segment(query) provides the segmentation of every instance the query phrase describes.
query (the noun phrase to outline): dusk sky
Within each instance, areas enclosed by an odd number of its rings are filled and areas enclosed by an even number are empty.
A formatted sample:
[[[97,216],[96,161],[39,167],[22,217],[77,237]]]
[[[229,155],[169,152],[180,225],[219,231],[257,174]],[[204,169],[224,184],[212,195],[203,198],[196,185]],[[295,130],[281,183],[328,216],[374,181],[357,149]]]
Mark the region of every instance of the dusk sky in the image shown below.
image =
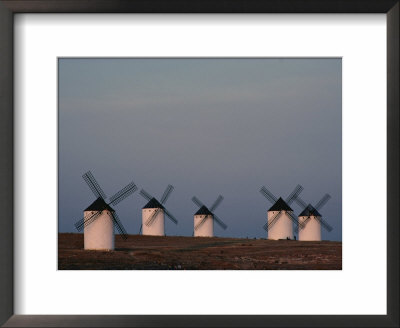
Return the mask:
[[[131,181],[159,199],[169,183],[175,187],[165,206],[179,221],[178,226],[166,218],[166,235],[191,236],[193,231],[193,214],[199,209],[190,199],[195,195],[209,207],[221,193],[225,198],[215,212],[229,227],[225,230],[215,225],[215,236],[233,237],[266,238],[266,231],[262,228],[267,219],[267,210],[272,204],[258,192],[263,184],[278,197],[286,198],[298,183],[305,187],[300,196],[305,202],[315,205],[326,192],[333,196],[320,211],[323,217],[334,229],[329,233],[322,228],[322,238],[326,240],[342,240],[342,72],[341,59],[130,59],[72,59],[59,59],[59,83],[58,196],[59,232],[75,232],[74,223],[83,217],[83,210],[96,199],[81,176],[90,169],[109,198]],[[138,234],[141,223],[141,209],[147,202],[138,191],[114,207],[129,234]],[[296,215],[303,211],[297,204],[291,203]]]

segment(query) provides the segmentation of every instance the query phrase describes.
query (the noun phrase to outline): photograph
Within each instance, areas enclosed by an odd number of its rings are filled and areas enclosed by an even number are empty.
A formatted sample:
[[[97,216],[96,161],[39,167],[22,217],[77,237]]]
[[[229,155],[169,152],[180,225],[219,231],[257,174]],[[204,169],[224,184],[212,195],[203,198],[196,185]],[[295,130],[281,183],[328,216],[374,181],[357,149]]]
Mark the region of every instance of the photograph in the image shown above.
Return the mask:
[[[398,327],[399,323],[399,201],[399,0],[305,1],[300,0],[196,2],[130,1],[0,0],[0,82],[2,202],[3,215],[0,221],[0,327],[12,327],[166,327],[332,327]],[[47,207],[38,213],[37,204]]]
[[[342,58],[197,57],[111,58],[58,57],[58,105],[57,172],[58,176],[58,270],[342,270]]]

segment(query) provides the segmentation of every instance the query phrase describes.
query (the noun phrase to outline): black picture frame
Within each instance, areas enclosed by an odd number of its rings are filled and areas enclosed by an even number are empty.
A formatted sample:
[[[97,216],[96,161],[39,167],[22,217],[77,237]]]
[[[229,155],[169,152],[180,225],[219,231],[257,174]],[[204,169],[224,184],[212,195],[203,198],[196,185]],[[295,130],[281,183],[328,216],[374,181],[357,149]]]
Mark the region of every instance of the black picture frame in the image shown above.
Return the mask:
[[[165,0],[25,0],[0,0],[0,157],[0,207],[2,211],[0,219],[0,323],[6,327],[143,327],[157,326],[196,327],[201,326],[214,327],[225,326],[242,327],[399,327],[399,152],[400,148],[399,141],[399,14],[400,9],[399,0]],[[17,13],[385,13],[387,17],[387,315],[289,315],[225,316],[221,315],[205,316],[152,315],[148,316],[125,315],[121,316],[55,315],[14,315],[13,304],[13,232],[13,195],[14,189],[13,132],[13,16]]]

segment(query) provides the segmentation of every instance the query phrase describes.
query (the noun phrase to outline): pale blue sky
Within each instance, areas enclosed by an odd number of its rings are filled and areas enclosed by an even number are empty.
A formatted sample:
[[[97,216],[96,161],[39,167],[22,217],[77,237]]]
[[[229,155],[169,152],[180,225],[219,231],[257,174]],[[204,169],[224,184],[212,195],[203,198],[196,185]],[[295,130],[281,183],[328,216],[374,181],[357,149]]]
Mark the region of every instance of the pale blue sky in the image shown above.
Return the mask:
[[[215,230],[216,236],[252,237],[265,237],[266,233],[262,227],[266,221],[266,211],[271,205],[258,191],[264,184],[277,196],[286,197],[298,183],[305,187],[301,197],[307,202],[316,203],[326,192],[333,196],[321,211],[323,218],[335,228],[331,233],[323,232],[323,239],[341,240],[342,233],[341,102],[341,59],[132,59],[59,59],[59,231],[74,232],[74,222],[82,217],[82,210],[96,199],[80,176],[90,169],[109,197],[132,180],[140,187],[159,198],[169,183],[176,187],[165,205],[179,220],[177,227],[167,219],[165,232],[169,235],[192,235],[193,215],[198,208],[190,201],[193,194],[209,206],[221,193],[225,198],[215,213],[229,226],[225,231],[216,225]],[[137,234],[141,223],[141,208],[146,202],[137,192],[115,207],[128,233]],[[293,208],[297,215],[301,209],[294,203]]]

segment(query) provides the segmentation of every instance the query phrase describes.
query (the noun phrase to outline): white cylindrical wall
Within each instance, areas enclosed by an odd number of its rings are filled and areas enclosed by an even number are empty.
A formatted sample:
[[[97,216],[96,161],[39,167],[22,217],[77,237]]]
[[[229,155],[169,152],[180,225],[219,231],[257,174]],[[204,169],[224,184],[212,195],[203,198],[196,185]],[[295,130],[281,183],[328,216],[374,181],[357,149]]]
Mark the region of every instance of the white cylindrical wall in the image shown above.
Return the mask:
[[[209,215],[206,220],[198,229],[194,230],[194,236],[197,237],[212,237],[214,236],[213,231],[213,225],[214,221],[212,216],[210,215]],[[204,219],[205,215],[195,215],[194,218],[194,227],[195,227]]]
[[[281,239],[294,239],[293,230],[293,222],[289,216],[286,211],[282,211],[282,213],[279,218],[275,223],[268,231],[268,239],[276,240]],[[279,211],[268,211],[268,223],[272,221],[272,220]]]
[[[146,208],[142,209],[142,234],[144,235],[165,236],[164,223],[164,210],[160,209],[151,225],[147,227],[146,223],[151,216],[152,216],[154,212],[158,210],[157,208]]]
[[[114,225],[112,220],[110,216],[111,215],[109,211],[105,210],[91,223],[84,227],[84,250],[114,250]],[[95,214],[95,211],[84,211],[84,219],[88,218]]]
[[[315,216],[311,216],[310,220],[307,223],[304,229],[299,229],[299,240],[302,241],[321,241],[321,226],[319,222],[317,220]],[[307,218],[307,216],[301,216],[300,215],[299,220],[300,223],[304,222]]]

